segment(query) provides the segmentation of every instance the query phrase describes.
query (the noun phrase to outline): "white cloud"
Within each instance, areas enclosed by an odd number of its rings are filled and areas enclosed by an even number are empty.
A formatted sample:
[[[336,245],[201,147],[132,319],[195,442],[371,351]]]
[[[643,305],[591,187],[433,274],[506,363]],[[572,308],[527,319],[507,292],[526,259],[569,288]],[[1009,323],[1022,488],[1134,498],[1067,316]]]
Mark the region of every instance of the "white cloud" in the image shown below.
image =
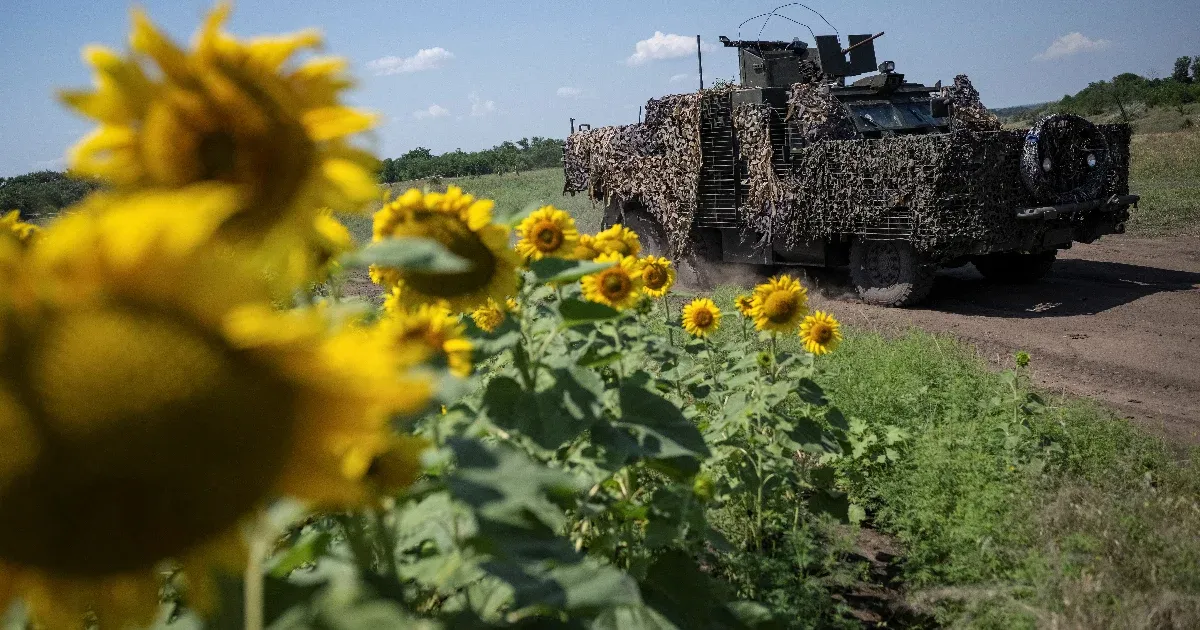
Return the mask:
[[[641,65],[649,61],[677,58],[696,54],[696,41],[694,36],[687,36],[675,34],[665,34],[657,30],[651,38],[639,41],[635,45],[635,53],[626,59],[626,63],[632,66]],[[709,51],[714,48],[709,44],[702,44],[701,49],[705,51]]]
[[[583,95],[583,91],[581,88],[573,87],[559,87],[556,93],[558,97],[565,98],[579,98]]]
[[[455,56],[443,47],[435,47],[426,49],[421,49],[414,55],[410,57],[387,56],[367,62],[367,66],[377,75],[387,75],[425,71],[439,68]]]
[[[418,119],[439,118],[449,116],[451,111],[437,104],[433,104],[425,109],[413,112],[413,117]]]
[[[1112,41],[1103,39],[1091,39],[1079,32],[1072,32],[1058,38],[1043,52],[1035,56],[1035,60],[1049,60],[1085,52],[1091,52],[1101,50],[1110,46]]]
[[[471,116],[485,116],[496,112],[497,110],[494,100],[484,100],[479,97],[477,93],[473,92],[468,96],[471,103]]]
[[[698,81],[698,77],[696,74],[686,73],[676,74],[670,77],[669,82],[672,83],[678,83],[688,81]]]

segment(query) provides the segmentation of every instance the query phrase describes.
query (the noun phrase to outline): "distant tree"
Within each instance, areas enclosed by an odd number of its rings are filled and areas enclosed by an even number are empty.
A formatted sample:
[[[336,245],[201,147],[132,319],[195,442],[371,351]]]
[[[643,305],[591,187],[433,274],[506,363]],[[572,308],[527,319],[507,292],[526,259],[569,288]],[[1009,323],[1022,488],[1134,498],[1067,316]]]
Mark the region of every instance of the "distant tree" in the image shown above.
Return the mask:
[[[94,181],[75,178],[61,172],[53,171],[40,171],[9,178],[0,178],[0,214],[17,208],[23,218],[52,216],[62,209],[77,202],[90,192],[99,188],[100,184]]]
[[[1192,79],[1189,75],[1189,69],[1193,64],[1192,59],[1186,56],[1181,56],[1176,59],[1172,75],[1172,79],[1180,83],[1190,83]]]
[[[1200,83],[1200,56],[1196,56],[1192,58],[1191,65],[1191,77],[1193,82]]]

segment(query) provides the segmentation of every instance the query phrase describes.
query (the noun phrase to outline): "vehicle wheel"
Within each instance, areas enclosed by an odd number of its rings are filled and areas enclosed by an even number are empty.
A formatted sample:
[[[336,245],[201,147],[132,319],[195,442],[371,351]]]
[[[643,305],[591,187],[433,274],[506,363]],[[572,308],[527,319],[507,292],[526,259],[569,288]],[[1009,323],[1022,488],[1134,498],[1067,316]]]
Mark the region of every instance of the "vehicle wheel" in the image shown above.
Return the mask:
[[[861,299],[868,303],[887,306],[910,306],[918,303],[927,297],[933,286],[935,267],[925,262],[910,243],[893,240],[871,240],[857,239],[851,244],[850,259],[850,271],[851,277]]]
[[[1057,250],[1033,254],[1009,253],[997,253],[976,257],[973,262],[977,270],[987,279],[999,283],[1029,283],[1037,281],[1047,275],[1051,270],[1057,254]]]
[[[625,213],[625,221],[624,226],[638,234],[642,255],[649,255],[670,257],[669,253],[670,248],[663,230],[659,223],[643,211],[633,210]]]

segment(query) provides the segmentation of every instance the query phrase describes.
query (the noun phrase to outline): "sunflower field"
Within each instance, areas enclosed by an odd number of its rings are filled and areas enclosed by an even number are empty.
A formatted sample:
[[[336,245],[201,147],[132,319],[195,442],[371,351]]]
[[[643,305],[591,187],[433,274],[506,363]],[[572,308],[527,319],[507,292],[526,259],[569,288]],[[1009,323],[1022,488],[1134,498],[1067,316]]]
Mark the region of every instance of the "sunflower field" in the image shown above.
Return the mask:
[[[669,259],[641,255],[637,234],[619,225],[594,235],[580,234],[570,215],[549,205],[517,216],[495,216],[493,204],[452,187],[444,193],[409,189],[373,213],[373,243],[358,249],[337,216],[381,203],[377,160],[355,140],[377,120],[339,100],[351,82],[341,58],[297,55],[321,45],[317,32],[239,40],[223,30],[229,6],[211,11],[189,49],[173,42],[136,10],[126,53],[89,45],[83,56],[96,72],[94,89],[62,92],[62,102],[99,125],[68,152],[71,169],[106,183],[44,227],[27,224],[12,212],[0,221],[0,610],[15,627],[496,627],[542,625],[611,628],[759,627],[776,619],[752,593],[721,577],[733,557],[778,545],[778,532],[804,527],[818,518],[854,516],[834,464],[849,445],[847,422],[814,382],[814,356],[832,351],[841,339],[838,322],[826,313],[808,314],[804,287],[783,275],[740,299],[732,316],[709,298],[697,298],[677,313],[666,307],[676,274]],[[339,280],[354,267],[365,268],[386,297],[381,305],[339,297]],[[747,527],[723,532],[711,519],[735,511]],[[724,326],[741,327],[733,342],[716,342],[710,334]],[[799,337],[805,352],[777,351],[781,336]]]

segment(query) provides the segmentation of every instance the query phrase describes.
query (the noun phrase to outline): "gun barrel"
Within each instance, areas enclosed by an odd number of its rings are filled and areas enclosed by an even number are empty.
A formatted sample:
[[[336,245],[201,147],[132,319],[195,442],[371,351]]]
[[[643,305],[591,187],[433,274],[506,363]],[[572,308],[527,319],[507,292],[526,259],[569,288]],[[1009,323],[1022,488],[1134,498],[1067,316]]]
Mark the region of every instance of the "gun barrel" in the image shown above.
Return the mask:
[[[867,39],[861,41],[853,45],[841,50],[841,54],[847,54],[852,50],[856,48],[869,42],[871,42],[885,34],[884,32],[880,32]]]

